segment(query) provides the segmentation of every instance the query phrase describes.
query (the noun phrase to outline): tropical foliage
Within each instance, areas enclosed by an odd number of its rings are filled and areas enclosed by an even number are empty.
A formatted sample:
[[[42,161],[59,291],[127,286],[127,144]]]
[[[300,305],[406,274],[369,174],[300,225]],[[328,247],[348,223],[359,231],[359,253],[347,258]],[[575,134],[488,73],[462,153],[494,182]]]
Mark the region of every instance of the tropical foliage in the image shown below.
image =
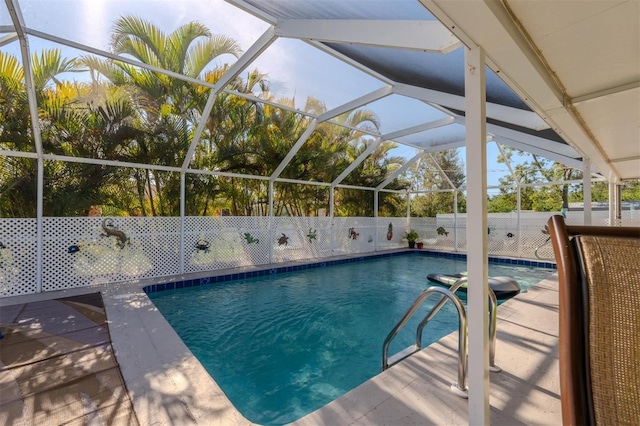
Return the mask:
[[[198,128],[212,90],[207,86],[125,63],[87,55],[76,58],[63,58],[60,50],[52,49],[34,54],[32,60],[40,135],[33,135],[23,68],[15,56],[0,51],[0,149],[33,153],[36,137],[41,137],[44,153],[67,157],[69,161],[45,160],[41,166],[44,172],[43,211],[46,216],[81,216],[98,213],[116,215],[172,216],[180,215],[180,167],[210,171],[216,174],[185,173],[185,206],[187,215],[231,214],[236,215],[265,215],[269,213],[269,181],[250,177],[268,177],[278,170],[278,176],[287,179],[331,183],[371,143],[362,131],[379,129],[378,117],[363,108],[344,114],[333,119],[345,127],[325,122],[318,124],[302,147],[283,170],[278,169],[291,149],[313,123],[307,115],[235,95],[233,90],[287,106],[294,106],[294,99],[274,99],[266,75],[254,69],[243,78],[235,77],[225,87],[231,91],[218,91],[203,127]],[[134,58],[140,62],[213,85],[228,71],[228,64],[218,65],[220,56],[236,57],[242,53],[236,41],[213,33],[198,22],[188,23],[167,34],[152,23],[133,16],[123,16],[114,24],[110,47],[112,52]],[[23,157],[1,157],[3,166],[0,176],[0,215],[6,217],[35,217],[38,161],[28,154]],[[273,202],[275,215],[316,215],[329,213],[329,186],[291,184],[276,182]],[[382,143],[343,183],[356,186],[376,186],[404,160],[387,155],[393,143]],[[336,214],[353,215],[373,215],[373,191],[343,190],[335,196]],[[393,216],[404,202],[398,195],[383,196],[381,211]],[[304,111],[319,114],[328,110],[319,99],[308,98]],[[82,81],[65,82],[60,74],[83,71],[91,77]],[[114,167],[101,160],[128,162],[152,167]],[[407,184],[396,179],[388,188],[402,189]],[[195,137],[200,137],[192,157],[188,151]],[[85,157],[89,162],[73,161]]]
[[[411,216],[434,217],[438,214],[454,213],[454,188],[458,189],[464,186],[465,180],[465,172],[463,163],[456,149],[437,152],[421,160],[412,171],[414,178],[414,191],[431,191],[417,196],[411,202]],[[457,204],[457,212],[466,212],[466,199],[462,193],[458,191]]]
[[[514,166],[515,178],[510,174],[500,179],[501,188],[499,194],[489,199],[488,204],[488,212],[508,212],[517,210],[517,191],[516,184],[520,185],[520,210],[545,211],[559,211],[569,207],[571,185],[567,183],[563,185],[540,185],[544,183],[582,179],[582,171],[545,159],[534,154],[528,154],[512,148],[504,147],[505,156],[497,158],[499,162],[510,161],[514,155],[530,159]]]

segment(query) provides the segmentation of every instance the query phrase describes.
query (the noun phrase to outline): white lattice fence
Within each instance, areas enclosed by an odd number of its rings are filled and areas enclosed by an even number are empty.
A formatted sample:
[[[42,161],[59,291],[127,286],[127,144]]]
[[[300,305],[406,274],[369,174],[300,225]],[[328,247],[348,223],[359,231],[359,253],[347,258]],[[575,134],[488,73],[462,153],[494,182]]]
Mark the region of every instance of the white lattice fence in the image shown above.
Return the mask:
[[[161,277],[180,273],[180,219],[163,217],[151,218],[140,218],[122,217],[107,219],[98,217],[60,218],[46,217],[43,221],[43,277],[42,290],[46,291],[141,278]],[[103,226],[104,220],[111,220],[112,226],[108,229],[123,232],[128,239],[125,243],[114,236],[107,237]]]
[[[550,244],[544,245],[548,236],[542,233],[549,216],[545,215],[537,218],[521,218],[519,228],[517,217],[507,218],[501,217],[489,218],[487,233],[489,255],[535,259],[535,252],[539,245],[538,256],[549,259],[553,258],[553,252]],[[466,252],[466,216],[460,215],[455,222],[454,217],[424,218],[411,218],[411,228],[416,229],[424,243],[424,249]],[[574,221],[568,220],[572,224],[579,224]]]
[[[488,223],[487,237],[488,243],[488,251],[490,255],[507,256],[516,257],[518,252],[518,244],[517,233],[518,229],[517,218],[516,220],[509,218],[489,218]]]
[[[536,249],[538,249],[537,253],[541,258],[550,259],[554,258],[553,248],[548,241],[548,236],[542,232],[545,227],[547,220],[521,218],[520,225],[520,230],[519,241],[520,249],[519,253],[520,257],[535,259],[536,257]]]
[[[263,217],[185,217],[185,228],[184,240],[185,254],[185,272],[193,272],[243,266],[264,264],[269,262],[269,218]]]
[[[436,241],[435,245],[432,249],[447,251],[466,250],[466,235],[465,231],[466,227],[466,222],[464,217],[459,217],[457,220],[457,227],[454,218],[437,218],[435,225]]]
[[[36,280],[37,274],[37,224],[35,219],[0,219],[0,297],[34,293],[38,290]]]
[[[407,243],[403,239],[403,235],[409,228],[409,220],[406,218],[378,218],[377,222],[378,240],[377,238],[378,249],[392,249],[406,247]],[[418,231],[421,237],[423,235],[418,228],[418,224],[414,225],[412,221],[412,227]],[[389,234],[389,226],[391,223],[391,234]],[[391,239],[387,239],[390,235]]]
[[[375,251],[375,239],[377,222],[375,218],[357,217],[359,218],[336,217],[333,222],[333,244],[334,254],[366,253],[367,252]]]
[[[331,223],[329,218],[321,217],[275,217],[273,220],[273,262],[279,262],[326,257],[332,255],[331,238],[330,227]]]
[[[122,231],[129,238],[121,247],[116,236],[104,237],[103,217],[67,218],[43,218],[42,291],[47,291],[134,279],[160,277],[234,267],[267,264],[272,253],[274,263],[296,260],[321,258],[339,254],[355,254],[407,246],[402,236],[410,228],[416,229],[426,249],[464,252],[466,248],[466,219],[460,215],[456,223],[452,217],[437,218],[333,218],[249,217],[184,217],[184,233],[181,237],[181,219],[177,217],[159,218],[138,218],[124,217],[110,218],[113,222],[112,231]],[[37,273],[37,224],[35,219],[0,219],[0,297],[38,292]],[[514,257],[535,258],[535,249],[546,241],[547,237],[542,231],[548,217],[522,218],[519,226],[516,218],[490,218],[488,240],[490,254]],[[538,254],[543,257],[553,257],[551,245],[541,247]]]

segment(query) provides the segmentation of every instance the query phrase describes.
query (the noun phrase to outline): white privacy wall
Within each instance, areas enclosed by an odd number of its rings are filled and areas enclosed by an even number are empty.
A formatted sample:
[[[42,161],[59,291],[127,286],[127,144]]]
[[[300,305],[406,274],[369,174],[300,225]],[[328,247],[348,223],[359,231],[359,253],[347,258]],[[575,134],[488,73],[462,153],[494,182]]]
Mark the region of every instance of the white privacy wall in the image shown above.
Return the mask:
[[[37,219],[0,219],[0,297],[146,278],[160,277],[246,266],[315,259],[338,255],[357,254],[407,247],[402,235],[410,228],[415,229],[427,250],[466,252],[466,223],[464,215],[449,215],[436,218],[420,218],[274,217],[177,217],[109,217],[115,227],[126,234],[129,241],[120,248],[117,237],[103,237],[103,217],[43,218],[43,236],[41,252],[41,282],[38,281]],[[542,232],[548,218],[552,214],[516,215],[489,215],[488,243],[490,255],[536,259],[535,250],[548,239]],[[624,211],[622,224],[638,226],[638,211]],[[537,250],[540,257],[551,258],[553,254],[549,244]],[[570,224],[581,224],[580,215],[570,214],[567,219]],[[608,217],[595,215],[593,224],[606,224]]]

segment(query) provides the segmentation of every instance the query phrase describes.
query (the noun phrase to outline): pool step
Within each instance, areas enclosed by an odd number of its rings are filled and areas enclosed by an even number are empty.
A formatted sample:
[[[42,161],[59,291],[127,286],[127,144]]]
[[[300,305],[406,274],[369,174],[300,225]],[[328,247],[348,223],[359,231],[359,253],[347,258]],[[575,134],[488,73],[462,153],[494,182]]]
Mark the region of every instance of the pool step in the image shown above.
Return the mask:
[[[391,356],[388,360],[388,367],[390,367],[419,351],[421,348],[415,345],[412,345]]]

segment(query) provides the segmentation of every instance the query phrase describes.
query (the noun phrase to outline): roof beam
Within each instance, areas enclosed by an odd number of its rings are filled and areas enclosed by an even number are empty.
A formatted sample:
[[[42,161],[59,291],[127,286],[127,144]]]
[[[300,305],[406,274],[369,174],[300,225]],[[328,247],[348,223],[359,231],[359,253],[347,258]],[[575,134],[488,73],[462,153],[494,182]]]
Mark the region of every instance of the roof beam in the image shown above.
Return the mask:
[[[456,189],[456,187],[453,183],[449,178],[448,176],[440,166],[439,164],[432,155],[431,153],[427,153],[427,154],[430,160],[431,159],[433,164],[434,164],[437,169],[448,183],[450,185],[451,189]]]
[[[270,177],[270,181],[275,181],[280,175],[284,169],[289,163],[294,156],[295,156],[302,146],[308,139],[315,129],[319,123],[318,119],[314,119],[287,154]]]
[[[535,130],[543,130],[551,127],[537,113],[487,102],[486,105],[487,117],[495,119],[504,122],[517,125]],[[394,85],[394,93],[430,103],[434,103],[442,106],[460,111],[465,111],[465,99],[463,96],[455,95],[424,88],[398,83]]]
[[[13,32],[14,33],[10,33],[3,35],[5,36],[0,37],[0,47],[1,47],[10,43],[17,40],[19,38],[17,33]]]
[[[542,148],[546,150],[551,151],[563,156],[576,158],[582,156],[576,152],[574,148],[567,144],[563,144],[558,142],[510,129],[493,124],[487,123],[487,132],[494,135],[508,138],[520,141],[525,144]]]
[[[634,82],[614,87],[609,88],[595,92],[581,95],[573,98],[570,101],[571,104],[575,105],[604,97],[613,95],[627,91],[635,89],[640,88],[640,81],[634,81]]]
[[[270,14],[242,0],[224,0],[228,3],[233,5],[238,8],[271,24],[274,25],[277,23],[277,18]]]
[[[546,158],[566,165],[573,168],[579,169],[583,169],[583,163],[581,159],[565,156],[556,152],[546,150],[537,146],[530,145],[521,141],[501,136],[495,135],[495,140],[500,144],[509,146],[535,155],[539,155]]]
[[[228,89],[223,89],[223,92],[249,100],[257,103],[274,106],[273,107],[288,111],[308,117],[318,119],[322,114],[319,116],[310,112],[276,102],[260,98],[252,94],[244,93]],[[330,119],[327,119],[326,122],[357,131],[371,136],[378,137],[381,135],[377,132],[360,128]],[[382,87],[381,91],[385,89]],[[363,97],[369,96],[368,94]]]
[[[447,53],[463,45],[447,28],[437,21],[378,20],[355,20],[287,19],[279,20],[276,26],[276,34],[280,37],[310,40],[333,43],[343,43],[428,52],[441,53]]]
[[[182,165],[182,172],[186,171],[190,163],[210,115],[213,105],[218,94],[231,80],[235,78],[257,57],[273,43],[277,38],[274,34],[273,27],[269,27],[262,35],[228,70],[214,85],[210,92],[210,94],[201,116],[192,141]]]
[[[0,155],[1,155],[9,157],[13,157],[28,158],[37,159],[38,157],[37,153],[33,152],[22,151],[8,150],[1,150],[0,148]]]
[[[514,181],[514,182],[518,182],[518,179],[512,166],[509,157],[506,155],[504,150],[502,146],[499,142],[494,140],[495,141],[493,141],[499,150],[506,165]]]
[[[454,117],[447,117],[442,119],[436,120],[389,133],[381,136],[382,140],[391,140],[409,135],[426,131],[451,124],[455,122]]]
[[[426,153],[423,151],[419,151],[415,156],[410,159],[402,166],[390,175],[380,184],[374,189],[381,190],[396,178],[402,173],[407,170],[410,166],[420,159]]]
[[[195,78],[190,77],[168,70],[150,65],[124,56],[120,56],[100,49],[95,48],[63,38],[59,37],[40,31],[25,27],[24,29],[27,34],[46,40],[76,49],[95,54],[96,55],[144,69],[184,81],[213,88],[214,84]]]
[[[640,160],[640,156],[630,156],[632,157],[628,157],[612,159],[611,158],[610,162],[613,163],[623,162]]]
[[[15,33],[19,40],[25,84],[25,88],[27,93],[28,108],[30,113],[31,127],[35,148],[38,158],[42,158],[43,153],[41,131],[39,119],[39,114],[35,90],[35,85],[31,60],[31,54],[29,42],[24,25],[24,19],[19,5],[16,0],[5,0],[8,11],[15,28]],[[37,210],[41,212],[41,204],[42,200],[39,197],[38,202],[39,204]]]
[[[101,159],[82,157],[76,157],[52,154],[43,154],[43,159],[50,160],[74,163],[101,165],[116,167],[135,168],[139,169],[164,171],[171,172],[179,172],[181,171],[180,167],[157,165],[148,164],[114,160]]]
[[[441,144],[433,144],[425,146],[421,145],[418,147],[426,153],[442,151],[451,149],[455,149],[466,146],[466,140],[463,139],[458,141],[448,142]]]
[[[332,187],[334,187],[344,180],[350,173],[370,155],[381,142],[424,131],[454,123],[454,117],[447,117],[442,119],[415,126],[386,134],[381,136],[368,146],[366,150],[357,157],[332,183]]]
[[[318,121],[323,122],[342,114],[353,110],[357,108],[380,99],[392,94],[392,88],[389,86],[385,86],[342,105],[326,112],[318,116]]]
[[[332,182],[331,186],[334,187],[339,184],[359,165],[379,146],[382,141],[379,137],[371,143],[369,145],[340,175]]]
[[[310,40],[306,40],[305,42],[317,49],[339,60],[364,73],[376,79],[385,84],[392,85],[394,81],[378,72],[371,69],[343,54],[318,41]]]
[[[368,187],[364,187],[352,185],[343,185],[341,184],[336,186],[338,188],[350,189],[361,190],[375,191],[376,189],[377,188]]]
[[[278,178],[274,181],[277,182],[286,183],[290,183],[302,185],[306,185],[319,186],[330,187],[331,183],[326,182],[314,181],[310,181],[295,179],[282,178]]]

